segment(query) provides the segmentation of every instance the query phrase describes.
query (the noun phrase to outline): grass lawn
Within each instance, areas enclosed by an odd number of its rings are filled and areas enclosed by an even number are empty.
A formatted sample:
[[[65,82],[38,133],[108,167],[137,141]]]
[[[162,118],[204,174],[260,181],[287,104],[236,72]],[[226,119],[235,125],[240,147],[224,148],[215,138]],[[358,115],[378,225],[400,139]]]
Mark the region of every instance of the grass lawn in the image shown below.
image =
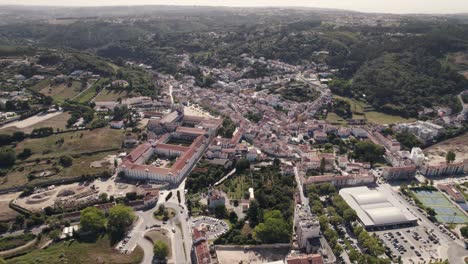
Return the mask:
[[[372,111],[370,112],[366,112],[365,115],[366,119],[371,122],[382,125],[385,124],[399,123],[408,122],[412,122],[416,120],[417,119],[409,118],[404,118],[399,116],[391,115],[390,115],[383,113]]]
[[[23,149],[27,148],[32,149],[33,154],[28,160],[33,160],[37,158],[44,158],[44,156],[51,157],[56,157],[64,155],[69,155],[82,153],[116,148],[120,148],[124,137],[123,131],[107,128],[101,128],[99,129],[78,131],[52,135],[48,137],[27,139],[21,142],[17,145],[16,150],[19,154]],[[57,143],[63,138],[64,143]]]
[[[336,95],[333,95],[334,98],[340,99],[349,103],[351,107],[351,111],[353,112],[353,119],[354,117],[355,119],[354,114],[358,113],[363,113],[365,108],[369,106],[369,105],[364,102],[358,100],[353,98],[344,97]]]
[[[156,230],[152,230],[145,233],[145,237],[149,239],[153,244],[157,241],[161,241],[165,243],[168,247],[168,249],[169,253],[167,258],[170,259],[172,256],[171,240],[169,236],[168,231],[164,229],[158,229]]]
[[[166,221],[172,218],[176,215],[176,211],[174,209],[167,207],[166,207],[164,211],[167,212],[168,218],[169,219],[164,220],[164,213],[159,213],[159,210],[155,211],[153,217],[154,215],[154,218],[160,221]]]
[[[70,99],[77,95],[82,89],[81,87],[81,83],[77,81],[73,81],[71,87],[68,87],[67,84],[63,84],[51,86],[47,86],[40,90],[39,92],[47,96],[51,96],[54,100],[55,101],[59,102],[63,102],[67,99]]]
[[[329,112],[327,115],[326,121],[327,121],[333,124],[346,125],[346,121],[342,118],[333,112]]]
[[[130,255],[121,254],[110,246],[110,242],[107,237],[103,237],[92,243],[80,242],[76,240],[72,241],[66,241],[58,243],[42,250],[35,250],[28,254],[7,260],[7,264],[25,264],[36,263],[59,264],[69,263],[78,264],[98,263],[105,264],[139,264],[143,258],[143,251],[138,245]]]
[[[242,174],[243,175],[235,175],[228,179],[220,185],[220,188],[226,193],[227,193],[229,198],[235,200],[243,199],[244,195],[248,190],[249,187],[251,187],[251,184],[249,179],[246,175]]]
[[[90,87],[74,99],[74,100],[79,102],[82,103],[86,103],[90,101],[97,94],[98,86],[99,86],[106,81],[107,81],[107,78],[104,78],[99,80]]]
[[[47,87],[49,87],[50,83],[50,80],[46,79],[44,80],[43,80],[37,83],[30,88],[32,90],[37,91],[35,92],[39,92],[43,89]]]
[[[119,91],[104,89],[95,99],[95,101],[117,101],[118,98],[122,98],[122,99],[130,96],[130,94],[126,91]]]

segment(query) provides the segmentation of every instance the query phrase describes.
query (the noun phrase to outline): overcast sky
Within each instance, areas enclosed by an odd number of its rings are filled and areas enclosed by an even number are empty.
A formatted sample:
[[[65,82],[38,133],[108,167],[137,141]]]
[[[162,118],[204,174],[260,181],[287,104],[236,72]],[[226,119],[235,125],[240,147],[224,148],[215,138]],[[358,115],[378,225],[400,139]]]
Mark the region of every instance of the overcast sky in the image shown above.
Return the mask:
[[[27,5],[88,6],[123,5],[198,5],[221,6],[256,6],[301,6],[344,9],[366,12],[405,13],[468,13],[468,0],[70,0],[66,1],[62,0],[0,0],[0,4]]]

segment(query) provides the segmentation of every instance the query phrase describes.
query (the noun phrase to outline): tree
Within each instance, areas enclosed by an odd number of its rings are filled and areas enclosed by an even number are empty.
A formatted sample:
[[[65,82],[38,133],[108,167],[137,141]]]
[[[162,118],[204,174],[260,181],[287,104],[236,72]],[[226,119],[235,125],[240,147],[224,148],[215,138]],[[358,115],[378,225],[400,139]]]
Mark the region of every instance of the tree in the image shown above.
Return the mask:
[[[449,151],[448,151],[446,155],[446,159],[447,163],[452,163],[454,162],[456,158],[456,154],[451,150]]]
[[[18,158],[24,160],[31,156],[32,154],[32,153],[31,149],[27,148],[25,148],[19,155],[18,153]]]
[[[236,166],[237,172],[239,172],[239,173],[244,171],[245,169],[249,168],[250,164],[248,160],[243,158],[239,160],[238,159]]]
[[[61,156],[59,160],[59,164],[63,166],[64,167],[69,167],[73,164],[73,160],[72,157],[68,156]]]
[[[220,219],[222,219],[226,217],[227,216],[227,212],[226,208],[224,204],[219,204],[221,205],[217,205],[214,210],[215,216]]]
[[[106,221],[105,217],[104,212],[95,207],[88,207],[81,211],[80,218],[80,226],[82,231],[91,233],[96,234],[104,230],[105,226],[105,221]]]
[[[421,146],[421,142],[418,140],[416,136],[410,133],[406,132],[402,133],[398,133],[396,136],[397,141],[399,141],[403,147],[403,149],[411,150],[413,147],[417,147]]]
[[[349,222],[354,221],[357,219],[357,215],[355,211],[356,210],[354,210],[350,208],[349,209],[345,209],[343,213],[343,217],[345,221],[349,223]]]
[[[353,153],[355,158],[360,160],[370,162],[372,166],[372,164],[377,161],[384,155],[385,151],[384,147],[373,143],[368,141],[361,141],[356,144],[354,148],[354,153]]]
[[[237,214],[233,211],[232,210],[229,214],[229,221],[233,224],[235,224],[237,222],[238,218]]]
[[[0,148],[0,167],[9,167],[15,164],[16,158],[16,157],[15,153],[13,149],[9,147],[3,147],[5,148]]]
[[[103,202],[107,202],[108,200],[108,194],[106,193],[102,193],[99,195],[99,199]]]
[[[60,236],[60,232],[61,234],[60,230],[56,229],[52,230],[51,233],[50,231],[48,235],[50,239],[55,240],[57,240]]]
[[[320,162],[320,173],[323,175],[325,171],[325,164],[326,166],[325,162],[325,158],[322,158]]]
[[[465,239],[468,239],[468,225],[466,225],[462,227],[461,226],[460,231],[462,235]]]
[[[289,241],[290,235],[289,230],[289,226],[286,222],[282,217],[281,212],[277,210],[269,211],[265,212],[264,216],[265,222],[258,224],[254,229],[253,233],[253,237],[263,243],[285,243]]]
[[[111,233],[115,238],[119,238],[125,234],[130,226],[134,222],[135,216],[132,208],[121,204],[117,204],[116,206],[112,207],[109,211],[108,224],[108,228]]]
[[[252,200],[250,203],[249,208],[247,214],[247,216],[249,220],[249,225],[252,227],[256,226],[258,224],[259,220],[260,208],[258,203],[256,200]]]
[[[0,233],[4,233],[9,230],[10,227],[8,223],[0,222]]]
[[[159,260],[165,260],[168,255],[169,251],[167,244],[159,240],[154,243],[154,249],[153,247],[154,253],[154,257]]]
[[[437,214],[436,213],[434,209],[429,207],[425,209],[427,210],[426,211],[428,214],[429,215],[433,217]]]
[[[16,141],[22,141],[25,137],[25,133],[21,131],[15,131],[12,136],[13,140]]]

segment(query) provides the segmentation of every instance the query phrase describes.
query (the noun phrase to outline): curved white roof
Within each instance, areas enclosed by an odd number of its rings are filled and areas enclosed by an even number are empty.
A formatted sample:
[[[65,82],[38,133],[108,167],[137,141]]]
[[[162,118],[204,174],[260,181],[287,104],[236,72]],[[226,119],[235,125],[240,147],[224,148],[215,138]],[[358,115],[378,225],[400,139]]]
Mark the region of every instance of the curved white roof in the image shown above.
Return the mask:
[[[375,191],[371,191],[367,192],[358,194],[352,194],[353,197],[359,205],[363,206],[363,205],[380,203],[384,203],[388,202],[386,198],[381,194]]]
[[[406,222],[408,221],[401,211],[401,210],[395,207],[385,207],[381,208],[365,209],[366,214],[371,218],[375,225],[392,224],[396,224]]]
[[[401,207],[391,194],[385,191],[385,189],[370,189],[366,187],[354,187],[348,188],[341,189],[339,193],[352,209],[356,211],[357,215],[361,221],[366,227],[373,226],[393,225],[411,222],[415,222],[417,218]]]

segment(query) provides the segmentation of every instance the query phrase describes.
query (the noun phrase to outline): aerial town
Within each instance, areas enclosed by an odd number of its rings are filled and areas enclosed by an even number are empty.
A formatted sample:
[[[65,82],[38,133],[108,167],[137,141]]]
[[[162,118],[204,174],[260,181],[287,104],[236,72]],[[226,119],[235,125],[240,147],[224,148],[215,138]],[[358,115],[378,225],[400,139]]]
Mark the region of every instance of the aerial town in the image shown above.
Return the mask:
[[[335,92],[341,69],[322,60],[333,52],[323,48],[312,52],[317,59],[306,64],[296,64],[243,52],[234,63],[216,67],[201,63],[188,53],[176,54],[178,72],[174,74],[154,68],[144,60],[126,59],[118,62],[65,50],[57,59],[48,50],[17,54],[0,51],[0,234],[0,263],[191,263],[195,264],[268,263],[274,264],[389,263],[467,263],[468,243],[468,89],[454,95],[462,107],[456,111],[443,105],[423,107],[415,116],[400,116],[378,111],[366,98],[347,97]],[[345,16],[335,21],[339,27],[357,18]]]

